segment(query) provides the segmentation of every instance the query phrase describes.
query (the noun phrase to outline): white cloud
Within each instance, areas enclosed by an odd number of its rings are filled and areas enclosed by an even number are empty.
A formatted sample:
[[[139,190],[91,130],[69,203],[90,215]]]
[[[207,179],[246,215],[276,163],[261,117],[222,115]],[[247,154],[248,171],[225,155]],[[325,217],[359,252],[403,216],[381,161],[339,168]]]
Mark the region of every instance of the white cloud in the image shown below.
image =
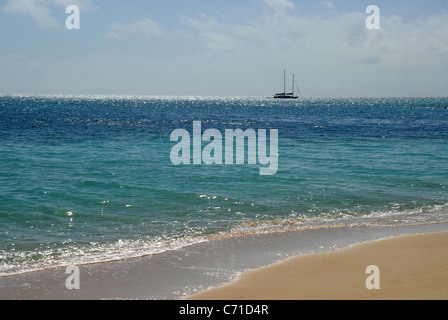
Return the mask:
[[[109,53],[103,48],[96,48],[97,54],[84,57],[71,57],[72,61],[43,61],[31,56],[0,56],[0,74],[9,75],[0,79],[0,87],[6,92],[18,88],[39,93],[71,93],[112,94],[195,95],[249,95],[268,96],[282,89],[283,68],[290,73],[295,72],[304,96],[424,96],[445,95],[448,84],[448,16],[446,12],[421,17],[413,20],[382,14],[381,30],[367,30],[365,26],[366,15],[361,8],[359,12],[341,13],[319,16],[304,16],[292,11],[270,12],[265,11],[257,17],[240,23],[229,22],[214,16],[200,15],[183,19],[185,28],[177,33],[173,30],[163,30],[151,19],[140,20],[127,25],[118,24],[111,27],[108,36],[120,39],[134,35],[153,38],[169,35],[162,40],[173,54],[163,54],[169,50],[163,46],[159,46],[162,54],[152,55],[144,53],[116,50]],[[71,66],[71,76],[67,80],[65,64]]]
[[[213,17],[209,17],[203,14],[201,14],[194,18],[183,19],[184,23],[192,27],[197,33],[206,43],[206,48],[211,50],[222,51],[234,50],[238,47],[237,39],[235,39],[234,35],[231,30],[227,30],[227,26],[219,22]]]
[[[332,0],[328,0],[330,1],[321,1],[320,4],[326,8],[331,11],[334,11],[336,9],[334,4]]]
[[[52,16],[55,7],[60,8],[65,8],[69,5],[78,5],[83,10],[90,10],[98,7],[90,0],[8,0],[8,1],[4,8],[4,11],[14,13],[28,15],[32,17],[40,28],[61,28],[63,24]]]
[[[209,65],[214,74],[221,74],[220,78],[229,80],[226,76],[238,74],[239,88],[244,88],[244,83],[251,83],[251,88],[274,86],[278,83],[270,80],[285,68],[297,74],[305,94],[315,96],[326,95],[330,96],[433,95],[444,90],[448,83],[448,33],[447,14],[433,15],[410,21],[405,21],[399,17],[382,15],[381,30],[367,30],[365,26],[366,13],[356,12],[313,17],[301,16],[295,13],[265,14],[244,24],[227,24],[212,17],[201,16],[195,19],[189,19],[185,21],[196,30],[197,36],[205,42],[202,53],[198,53],[197,61],[201,61],[203,70],[205,65]],[[221,87],[229,87],[224,82]],[[238,90],[235,94],[245,94]]]
[[[266,5],[270,8],[275,11],[284,11],[295,10],[295,5],[289,0],[263,0]]]
[[[61,8],[65,8],[68,6],[72,5],[76,5],[82,10],[87,10],[98,9],[99,7],[92,1],[94,0],[52,0],[48,1],[51,2],[55,5]]]
[[[47,1],[39,0],[10,0],[4,8],[4,10],[8,12],[15,13],[30,15],[41,28],[60,27],[63,25],[57,20],[51,16],[51,10],[47,5]]]
[[[109,31],[106,36],[117,39],[121,39],[130,36],[135,35],[139,35],[148,38],[160,37],[165,35],[164,29],[160,28],[157,23],[150,19],[146,18],[140,21],[136,21],[132,23],[127,25],[123,24],[116,24],[112,25]]]

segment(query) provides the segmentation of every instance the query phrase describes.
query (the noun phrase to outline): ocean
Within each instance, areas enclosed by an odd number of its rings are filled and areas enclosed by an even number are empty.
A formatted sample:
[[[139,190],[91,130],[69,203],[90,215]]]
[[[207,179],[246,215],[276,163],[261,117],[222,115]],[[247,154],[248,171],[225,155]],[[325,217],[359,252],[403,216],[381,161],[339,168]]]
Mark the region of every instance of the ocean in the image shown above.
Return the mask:
[[[166,97],[1,95],[0,100],[0,277],[57,267],[119,260],[162,253],[214,239],[239,235],[342,226],[393,226],[448,223],[448,98],[304,98],[286,101],[255,97]],[[201,132],[212,129],[223,134],[228,130],[278,130],[278,153],[269,155],[279,161],[275,175],[260,175],[261,163],[249,164],[247,154],[243,164],[174,164],[170,155],[177,142],[171,140],[172,131],[182,128],[193,134],[195,120],[201,122]]]

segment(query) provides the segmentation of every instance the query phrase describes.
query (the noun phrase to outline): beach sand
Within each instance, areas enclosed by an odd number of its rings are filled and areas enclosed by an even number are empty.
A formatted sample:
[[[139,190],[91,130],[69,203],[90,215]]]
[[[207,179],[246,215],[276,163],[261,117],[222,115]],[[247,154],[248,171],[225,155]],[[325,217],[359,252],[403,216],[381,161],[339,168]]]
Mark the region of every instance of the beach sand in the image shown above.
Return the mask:
[[[209,241],[160,254],[112,262],[86,265],[80,265],[80,290],[70,290],[66,289],[67,269],[62,267],[0,278],[0,300],[166,300],[202,299],[207,300],[225,300],[252,299],[256,300],[337,299],[448,299],[448,223],[405,226],[383,227],[339,227],[264,234],[245,235]],[[366,290],[365,283],[367,278],[366,267],[375,264],[380,268],[380,290]],[[238,276],[238,281],[227,284]],[[208,288],[218,288],[208,292]]]
[[[439,233],[405,236],[361,244],[333,252],[305,255],[289,259],[270,266],[246,272],[233,282],[226,285],[193,295],[187,298],[193,300],[353,300],[448,300],[448,232]],[[366,284],[368,278],[374,274],[366,273],[367,266],[376,265],[379,269],[379,289],[368,290]]]

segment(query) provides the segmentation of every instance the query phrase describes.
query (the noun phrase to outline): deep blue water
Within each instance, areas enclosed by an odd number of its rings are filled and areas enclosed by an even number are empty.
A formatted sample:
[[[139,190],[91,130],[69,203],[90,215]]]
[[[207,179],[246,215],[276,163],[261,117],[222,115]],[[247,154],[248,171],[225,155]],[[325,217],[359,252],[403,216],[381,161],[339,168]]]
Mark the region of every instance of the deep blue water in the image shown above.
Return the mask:
[[[446,222],[448,218],[448,98],[391,98],[305,99],[286,101],[258,98],[44,97],[30,96],[0,96],[0,275],[62,265],[109,260],[160,252],[205,240],[211,235],[302,227],[318,224],[393,224]],[[172,165],[170,151],[176,143],[169,140],[174,129],[185,129],[193,133],[193,121],[202,121],[202,130],[217,129],[224,134],[226,129],[277,129],[279,133],[278,172],[270,177],[259,175],[260,165]]]

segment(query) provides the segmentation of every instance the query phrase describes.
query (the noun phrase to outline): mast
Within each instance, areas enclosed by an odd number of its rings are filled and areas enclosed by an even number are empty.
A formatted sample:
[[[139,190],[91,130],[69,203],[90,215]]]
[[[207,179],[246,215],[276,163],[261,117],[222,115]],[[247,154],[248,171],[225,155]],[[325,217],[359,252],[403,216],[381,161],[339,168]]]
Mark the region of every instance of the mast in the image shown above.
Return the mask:
[[[284,70],[284,93],[286,96],[286,70]]]
[[[298,83],[296,83],[296,87],[298,91],[299,97],[303,96],[301,94],[301,93]]]
[[[292,85],[292,94],[294,97],[294,93],[295,89],[294,87],[295,81],[295,74],[293,74]]]
[[[295,88],[297,87],[300,96],[300,89],[299,89],[295,80],[295,74],[293,74],[292,83],[292,93],[288,93],[287,90],[286,71],[286,69],[284,69],[284,80],[283,78],[284,84],[284,89],[283,93],[278,93],[274,95],[274,98],[277,99],[296,99],[299,97],[295,96]]]

